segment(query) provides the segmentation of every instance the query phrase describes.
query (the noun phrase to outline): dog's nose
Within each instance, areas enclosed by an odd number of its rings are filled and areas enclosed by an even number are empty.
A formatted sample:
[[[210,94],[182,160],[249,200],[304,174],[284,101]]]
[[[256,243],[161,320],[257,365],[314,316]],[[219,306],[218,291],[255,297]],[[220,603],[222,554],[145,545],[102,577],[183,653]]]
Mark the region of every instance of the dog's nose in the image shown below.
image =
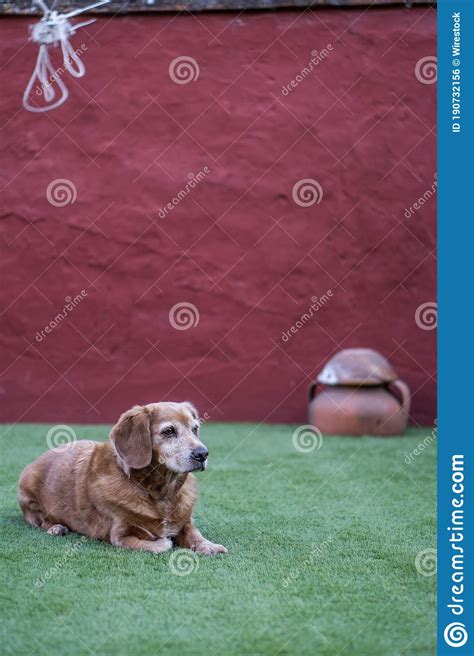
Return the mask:
[[[192,450],[191,455],[192,458],[200,462],[204,462],[207,458],[209,453],[206,447],[202,446],[203,447],[198,447]]]

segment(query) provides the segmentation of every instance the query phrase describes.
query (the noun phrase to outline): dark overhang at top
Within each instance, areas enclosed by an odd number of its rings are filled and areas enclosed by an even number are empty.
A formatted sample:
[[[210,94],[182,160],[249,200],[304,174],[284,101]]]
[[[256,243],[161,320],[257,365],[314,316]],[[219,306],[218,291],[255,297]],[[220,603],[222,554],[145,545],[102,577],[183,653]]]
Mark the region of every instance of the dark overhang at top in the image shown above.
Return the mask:
[[[335,8],[352,7],[392,7],[424,5],[436,5],[436,0],[129,0],[125,2],[113,0],[111,2],[90,12],[96,14],[124,14],[142,12],[148,13],[161,12],[189,12],[224,10],[269,9],[300,7],[331,7]],[[41,11],[33,0],[0,0],[0,14],[9,15],[41,15]],[[94,0],[59,0],[51,7],[61,12],[68,11],[89,5]],[[52,4],[49,0],[48,5]]]

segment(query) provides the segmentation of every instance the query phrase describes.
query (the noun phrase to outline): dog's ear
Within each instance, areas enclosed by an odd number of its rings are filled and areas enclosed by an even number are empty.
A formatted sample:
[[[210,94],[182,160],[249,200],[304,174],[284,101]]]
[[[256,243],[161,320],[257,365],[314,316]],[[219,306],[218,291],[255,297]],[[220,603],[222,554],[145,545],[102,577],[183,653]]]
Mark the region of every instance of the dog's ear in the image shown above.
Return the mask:
[[[199,420],[199,417],[198,412],[194,405],[191,403],[187,401],[182,403],[190,412],[195,419]]]
[[[123,414],[122,414],[117,423],[113,428],[109,436],[112,443],[118,456],[120,465],[126,474],[129,475],[131,469],[140,469],[150,465],[152,458],[152,440],[150,427],[151,419],[147,408],[140,406],[135,406]]]

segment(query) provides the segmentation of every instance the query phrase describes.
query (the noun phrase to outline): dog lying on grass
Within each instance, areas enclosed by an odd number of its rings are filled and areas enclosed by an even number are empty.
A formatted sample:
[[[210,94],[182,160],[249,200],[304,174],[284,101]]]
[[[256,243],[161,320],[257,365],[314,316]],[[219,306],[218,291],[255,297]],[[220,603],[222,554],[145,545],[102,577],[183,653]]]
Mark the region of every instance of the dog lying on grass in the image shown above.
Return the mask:
[[[189,403],[164,402],[134,407],[122,415],[110,434],[110,442],[80,441],[53,449],[41,456],[24,470],[19,480],[18,499],[25,520],[32,525],[43,529],[52,535],[63,535],[72,531],[97,539],[108,541],[114,546],[160,553],[167,551],[175,544],[199,553],[212,555],[226,552],[225,547],[205,539],[193,524],[192,513],[197,493],[196,479],[191,472],[206,469],[208,451],[199,438],[199,424],[197,410]]]

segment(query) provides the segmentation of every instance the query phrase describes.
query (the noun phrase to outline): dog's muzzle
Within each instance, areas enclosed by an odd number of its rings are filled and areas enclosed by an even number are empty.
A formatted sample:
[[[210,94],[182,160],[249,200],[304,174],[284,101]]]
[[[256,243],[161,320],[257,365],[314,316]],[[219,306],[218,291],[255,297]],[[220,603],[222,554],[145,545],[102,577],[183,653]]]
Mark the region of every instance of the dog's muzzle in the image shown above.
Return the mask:
[[[196,448],[191,451],[191,459],[196,469],[204,470],[206,466],[209,453],[206,447],[202,446]]]

